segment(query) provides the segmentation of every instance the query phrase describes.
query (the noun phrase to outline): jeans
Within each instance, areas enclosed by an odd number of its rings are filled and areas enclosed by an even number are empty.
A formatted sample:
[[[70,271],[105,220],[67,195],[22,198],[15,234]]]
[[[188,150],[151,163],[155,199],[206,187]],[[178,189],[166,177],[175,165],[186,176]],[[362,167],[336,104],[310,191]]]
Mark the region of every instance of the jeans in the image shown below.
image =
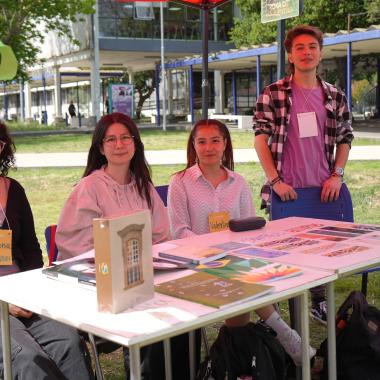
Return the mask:
[[[71,327],[45,317],[33,314],[31,318],[18,318],[10,316],[11,351],[12,365],[12,378],[19,380],[80,380],[91,380],[94,378],[89,359],[87,348],[75,329]],[[3,376],[3,357],[2,348],[0,344],[0,375]]]

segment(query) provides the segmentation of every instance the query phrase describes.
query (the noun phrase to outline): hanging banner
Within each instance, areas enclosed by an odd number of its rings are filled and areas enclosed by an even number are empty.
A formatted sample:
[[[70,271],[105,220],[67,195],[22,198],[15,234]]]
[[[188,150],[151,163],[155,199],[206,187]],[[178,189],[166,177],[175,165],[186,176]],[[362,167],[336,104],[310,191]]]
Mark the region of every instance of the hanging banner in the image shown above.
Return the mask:
[[[261,23],[265,23],[284,19],[299,16],[299,0],[261,0]]]
[[[122,83],[120,84],[109,84],[109,90],[110,108],[111,112],[119,112],[127,115],[132,118],[134,115],[134,92],[133,85],[129,84]]]

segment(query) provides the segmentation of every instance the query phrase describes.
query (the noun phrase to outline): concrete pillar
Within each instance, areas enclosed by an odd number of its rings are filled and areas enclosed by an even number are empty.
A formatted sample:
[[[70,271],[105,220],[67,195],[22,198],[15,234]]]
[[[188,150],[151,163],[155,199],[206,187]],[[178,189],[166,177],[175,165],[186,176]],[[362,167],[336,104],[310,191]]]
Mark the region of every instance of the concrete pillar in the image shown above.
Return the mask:
[[[172,75],[170,70],[167,70],[166,72],[167,84],[167,105],[168,115],[172,115],[173,111],[173,90]]]
[[[24,96],[25,102],[25,120],[27,121],[32,119],[32,100],[31,93],[30,82],[25,82],[24,84],[24,88],[25,98]]]
[[[194,105],[194,99],[193,88],[194,88],[193,84],[194,80],[193,75],[193,67],[191,64],[189,67],[188,77],[189,75],[189,110],[191,119],[191,123],[194,124],[195,120]]]
[[[24,98],[24,84],[22,80],[20,82],[20,90],[19,94],[20,98],[20,119],[23,123],[25,119],[25,115]]]
[[[54,69],[54,90],[55,110],[55,115],[56,119],[61,119],[62,117],[62,106],[61,85],[61,78],[58,65]]]
[[[130,70],[126,73],[128,73],[129,80],[129,84],[133,84],[134,78],[134,72]]]
[[[224,109],[224,74],[219,70],[215,70],[214,73],[214,79],[215,99],[214,103],[215,105],[215,113],[218,114],[223,113]]]
[[[91,70],[91,87],[92,119],[90,123],[91,126],[95,126],[96,122],[100,119],[100,104],[101,94],[100,71],[99,42],[99,19],[98,0],[95,3],[95,12],[92,18],[92,45]],[[78,116],[79,114],[79,106],[78,108]]]
[[[380,59],[378,56],[377,58],[377,78],[376,97],[376,107],[377,111],[376,116],[378,118],[380,118]]]
[[[346,94],[349,110],[352,111],[352,84],[351,80],[352,72],[352,44],[350,41],[347,45],[347,58],[346,79]]]

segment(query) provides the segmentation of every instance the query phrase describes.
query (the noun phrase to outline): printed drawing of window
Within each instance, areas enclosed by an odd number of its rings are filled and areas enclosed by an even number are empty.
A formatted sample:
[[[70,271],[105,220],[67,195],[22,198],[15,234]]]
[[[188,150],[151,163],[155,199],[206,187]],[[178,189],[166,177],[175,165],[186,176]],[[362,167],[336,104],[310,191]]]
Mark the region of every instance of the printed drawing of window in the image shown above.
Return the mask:
[[[122,240],[122,251],[124,267],[124,289],[131,288],[144,282],[142,260],[143,247],[142,246],[142,233],[144,225],[133,224],[128,226],[122,230],[118,232],[118,234]]]

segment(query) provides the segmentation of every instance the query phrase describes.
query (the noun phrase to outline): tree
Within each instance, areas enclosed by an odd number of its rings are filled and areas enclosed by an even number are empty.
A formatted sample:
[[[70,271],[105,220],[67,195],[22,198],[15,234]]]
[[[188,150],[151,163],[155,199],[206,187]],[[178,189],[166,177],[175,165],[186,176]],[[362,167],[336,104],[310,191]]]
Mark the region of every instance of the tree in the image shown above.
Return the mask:
[[[152,69],[151,71],[146,71],[135,73],[133,83],[135,90],[139,94],[139,98],[138,103],[136,107],[136,115],[137,119],[141,119],[141,113],[143,104],[151,95],[155,89],[156,84],[155,81],[155,73]]]
[[[380,0],[304,0],[304,11],[299,17],[286,19],[287,28],[300,24],[308,24],[318,26],[324,33],[334,33],[340,30],[347,30],[348,13],[353,15],[364,12],[368,12],[375,17],[376,10],[379,12]],[[265,43],[269,43],[275,41],[276,31],[277,27],[275,22],[265,24],[261,24],[260,18],[261,4],[261,0],[237,0],[237,4],[241,9],[242,19],[236,20],[235,25],[230,35],[233,42],[238,46]],[[361,17],[352,17],[351,25],[351,29],[357,27],[366,27],[372,24],[370,20],[362,15]]]
[[[368,27],[375,19],[380,17],[380,0],[304,0],[304,11],[299,17],[291,18],[286,20],[287,29],[300,24],[308,24],[317,26],[325,33],[334,33],[340,30],[347,30],[348,26],[348,15],[351,15],[350,29],[361,27]],[[236,20],[235,25],[230,34],[231,40],[238,46],[275,42],[277,31],[277,22],[262,24],[260,20],[261,4],[261,0],[236,0],[241,9],[242,19]],[[345,57],[336,57],[335,61],[337,69],[334,76],[336,81],[340,87],[344,87],[345,77],[344,77],[346,61]],[[367,11],[368,17],[363,15]]]
[[[379,22],[380,18],[380,0],[368,0],[366,8],[368,12],[369,20],[371,23],[378,22]]]
[[[65,35],[71,38],[72,42],[75,42],[70,33],[68,22],[80,21],[80,14],[92,14],[95,0],[1,0],[0,5],[0,39],[3,43],[11,46],[18,60],[19,66],[18,73],[16,78],[27,78],[27,68],[37,63],[39,50],[37,46],[37,42],[42,43],[44,40],[44,35],[49,31],[55,30],[61,35]],[[44,30],[39,29],[42,24],[44,26]]]

